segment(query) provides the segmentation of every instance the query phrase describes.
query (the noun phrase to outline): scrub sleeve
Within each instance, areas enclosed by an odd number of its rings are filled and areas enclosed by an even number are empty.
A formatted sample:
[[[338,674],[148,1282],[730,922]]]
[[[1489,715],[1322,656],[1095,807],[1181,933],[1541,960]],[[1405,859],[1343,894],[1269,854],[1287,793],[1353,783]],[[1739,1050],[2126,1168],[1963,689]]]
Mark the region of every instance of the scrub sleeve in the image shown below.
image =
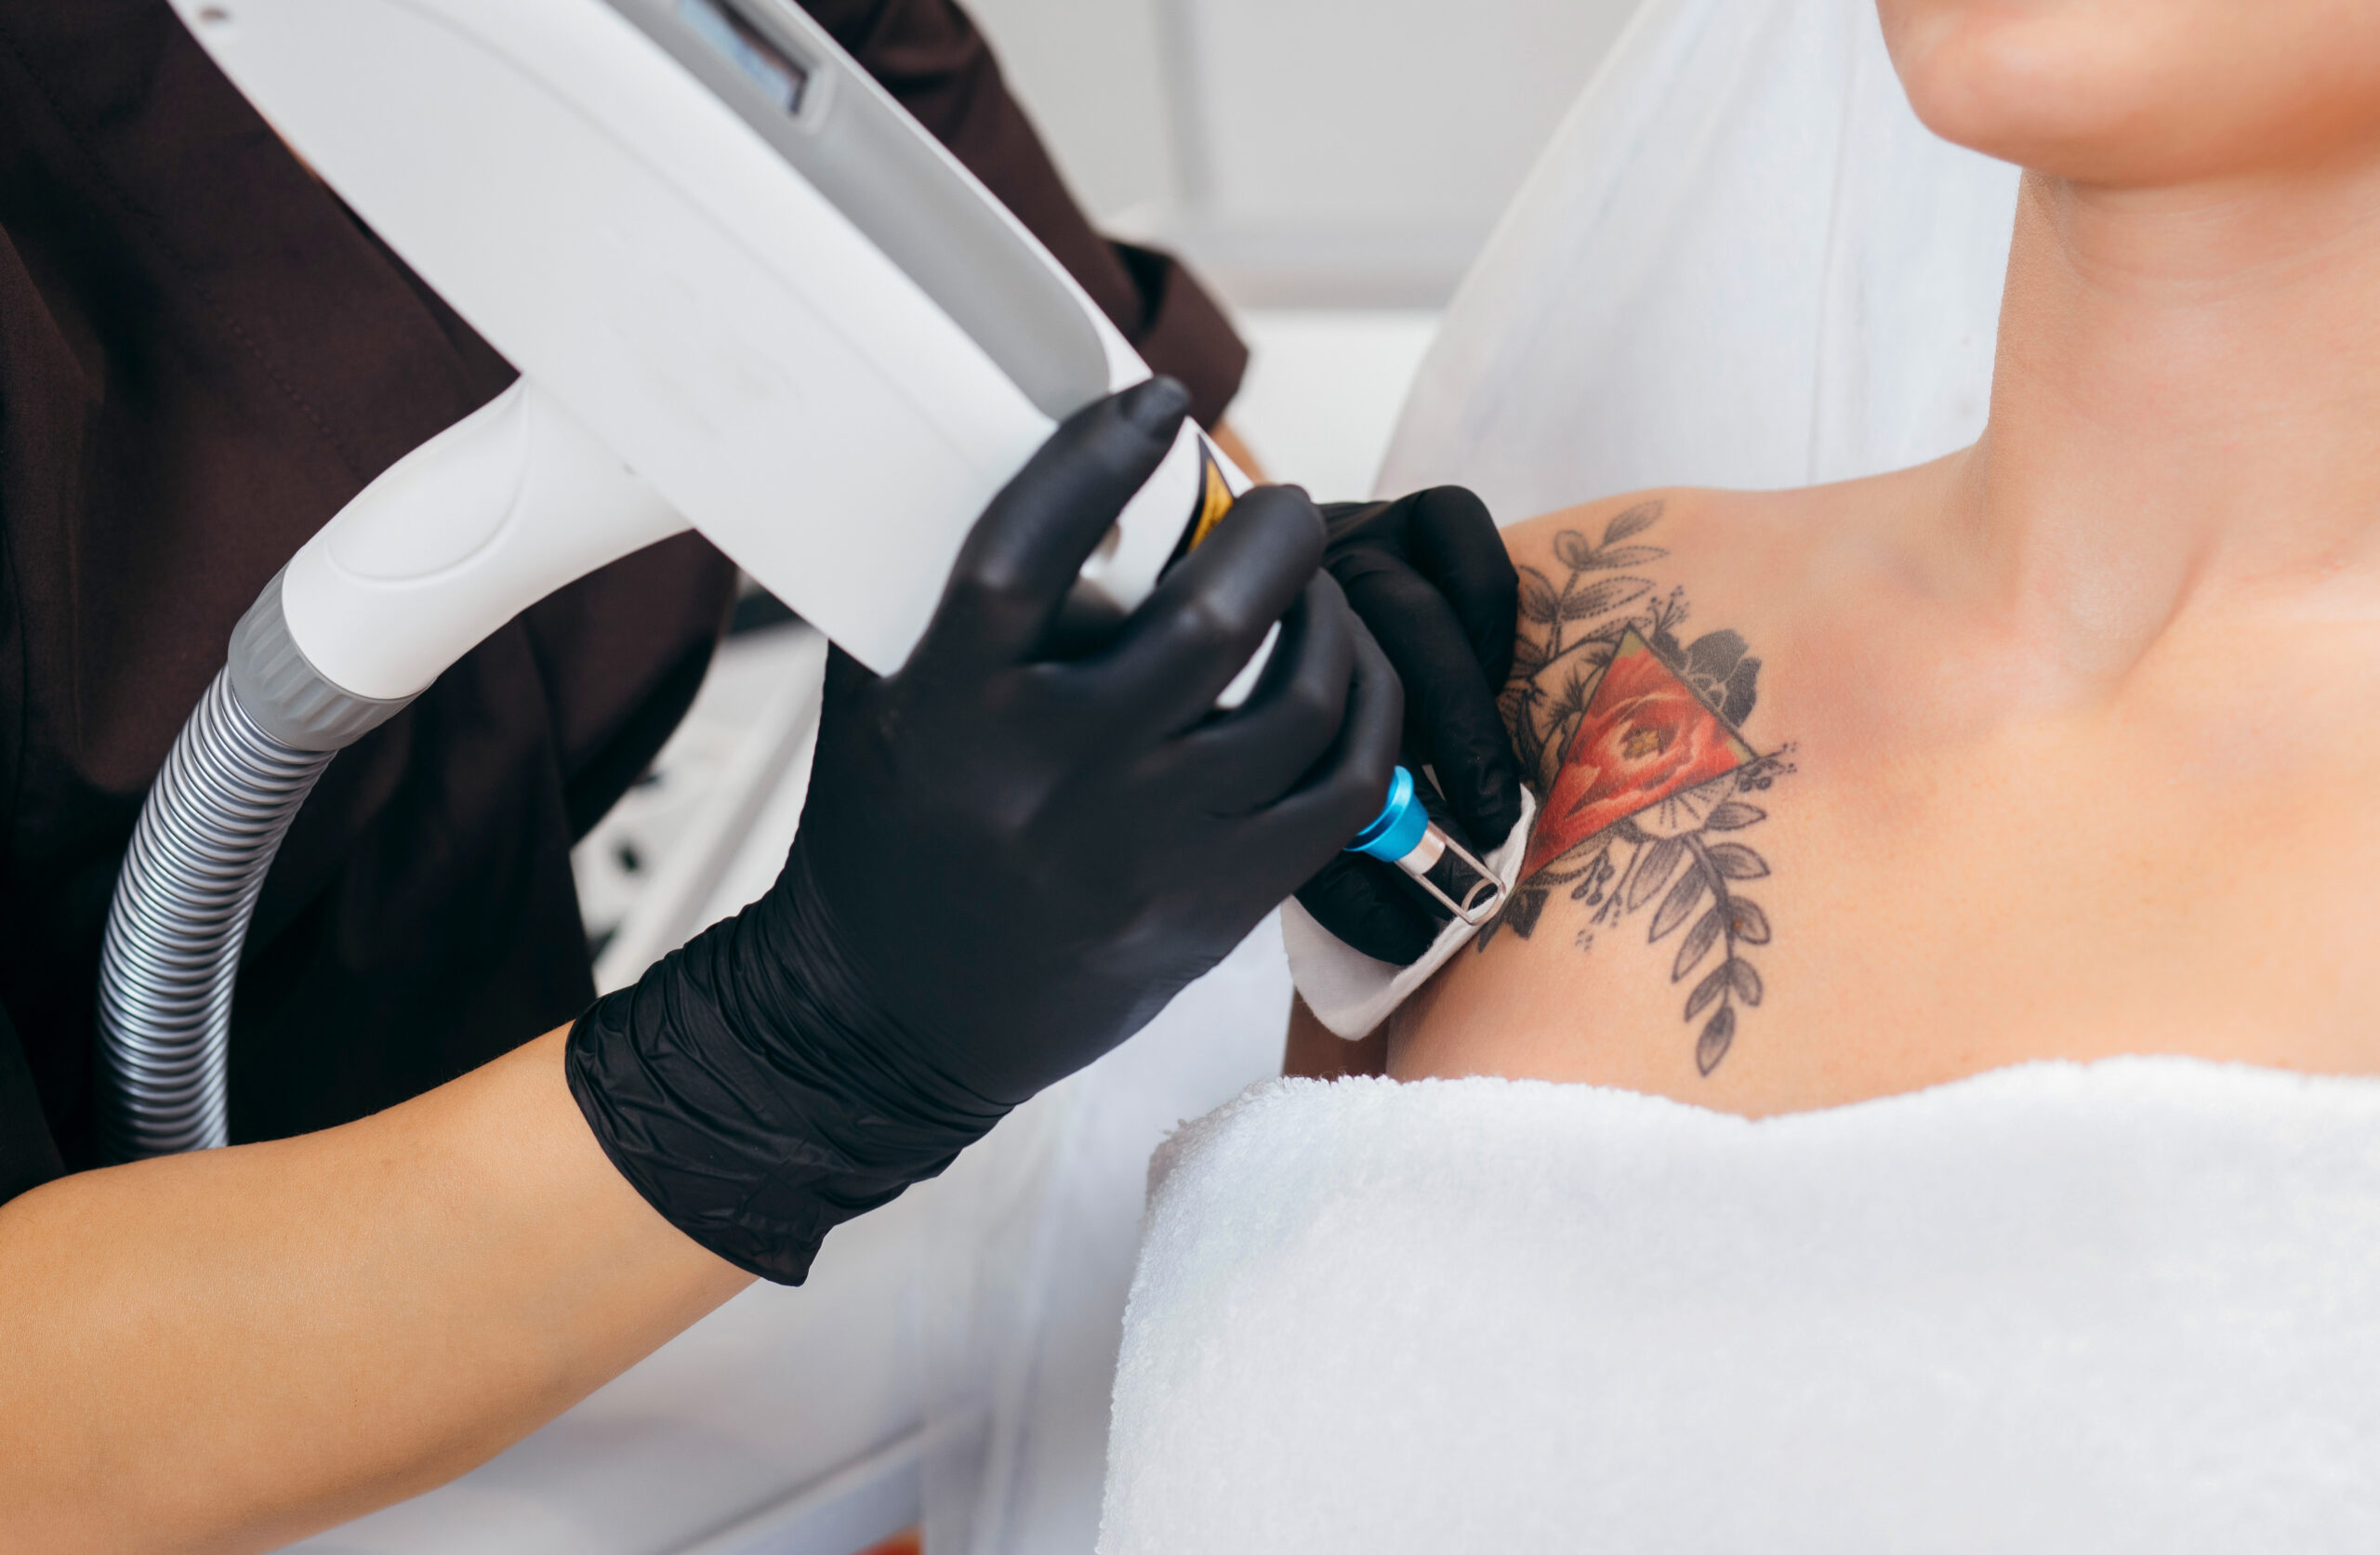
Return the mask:
[[[93,1132],[94,1007],[99,948],[114,876],[150,781],[223,655],[232,625],[285,560],[380,470],[508,385],[512,371],[291,158],[158,0],[0,0],[0,1199],[97,1160]],[[698,688],[734,590],[732,566],[690,534],[643,550],[535,606],[466,657],[403,714],[339,756],[294,827],[262,894],[242,977],[231,1051],[232,1138],[246,1141],[331,1127],[411,1098],[575,1017],[594,995],[567,852],[650,762]],[[822,20],[1035,230],[1157,366],[1185,380],[1210,418],[1235,390],[1246,355],[1212,303],[1167,258],[1102,242],[1069,199],[972,24],[944,0],[819,1]]]

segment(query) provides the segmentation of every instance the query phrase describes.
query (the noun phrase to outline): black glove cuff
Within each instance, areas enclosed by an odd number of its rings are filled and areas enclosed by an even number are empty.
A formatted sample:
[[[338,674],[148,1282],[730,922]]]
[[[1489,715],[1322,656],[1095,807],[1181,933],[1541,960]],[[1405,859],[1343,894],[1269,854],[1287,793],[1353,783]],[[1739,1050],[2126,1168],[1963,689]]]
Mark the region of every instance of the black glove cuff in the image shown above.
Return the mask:
[[[574,1024],[565,1053],[568,1082],[595,1136],[616,1168],[658,1212],[700,1245],[753,1274],[785,1285],[801,1284],[826,1232],[942,1170],[1008,1110],[896,1058],[915,1049],[890,1027],[852,972],[808,884],[799,846],[778,888],[737,917],[717,925],[648,971],[636,985],[601,999]]]

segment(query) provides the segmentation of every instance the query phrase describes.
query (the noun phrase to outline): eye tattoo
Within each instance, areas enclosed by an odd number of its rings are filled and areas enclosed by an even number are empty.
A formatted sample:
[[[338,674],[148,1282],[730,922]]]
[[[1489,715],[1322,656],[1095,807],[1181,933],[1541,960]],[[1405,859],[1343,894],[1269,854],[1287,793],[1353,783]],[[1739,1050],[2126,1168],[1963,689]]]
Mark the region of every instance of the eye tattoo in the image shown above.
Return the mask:
[[[1792,771],[1789,750],[1758,754],[1740,731],[1755,705],[1761,663],[1735,631],[1715,631],[1683,643],[1678,634],[1688,614],[1682,589],[1659,596],[1654,582],[1628,572],[1665,558],[1664,548],[1630,542],[1659,522],[1664,505],[1655,500],[1611,519],[1596,546],[1577,531],[1561,531],[1552,547],[1567,576],[1559,586],[1542,571],[1522,567],[1520,643],[1501,703],[1522,760],[1545,799],[1513,902],[1478,940],[1483,950],[1500,929],[1530,939],[1557,889],[1593,911],[1578,942],[1590,949],[1596,926],[1615,925],[1651,908],[1647,942],[1659,943],[1683,931],[1671,970],[1673,984],[1695,979],[1683,1005],[1686,1022],[1702,1021],[1695,1056],[1705,1077],[1727,1056],[1738,1032],[1738,1009],[1760,1006],[1765,984],[1743,950],[1771,942],[1767,914],[1736,888],[1771,874],[1761,854],[1733,837],[1768,818],[1752,798]]]

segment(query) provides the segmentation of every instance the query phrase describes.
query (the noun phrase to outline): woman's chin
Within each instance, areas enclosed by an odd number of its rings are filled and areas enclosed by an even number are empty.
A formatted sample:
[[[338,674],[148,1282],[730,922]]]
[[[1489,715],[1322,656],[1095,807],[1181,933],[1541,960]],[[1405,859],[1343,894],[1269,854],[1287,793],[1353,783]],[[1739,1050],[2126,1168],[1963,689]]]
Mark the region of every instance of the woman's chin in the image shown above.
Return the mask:
[[[1944,139],[2026,167],[2069,176],[2101,171],[2156,139],[2122,77],[2130,72],[2091,59],[2066,37],[2056,17],[2008,17],[2003,10],[1928,6],[1888,32],[1895,64],[1919,119]]]
[[[2186,0],[2056,0],[2012,6],[2005,0],[1883,0],[1881,11],[1894,63],[1920,121],[1948,140],[2030,169],[2085,184],[2150,188],[2229,177],[2265,166],[2326,159],[2325,140],[2360,147],[2380,135],[2380,16],[2342,26],[2313,0],[2272,0],[2252,7]]]

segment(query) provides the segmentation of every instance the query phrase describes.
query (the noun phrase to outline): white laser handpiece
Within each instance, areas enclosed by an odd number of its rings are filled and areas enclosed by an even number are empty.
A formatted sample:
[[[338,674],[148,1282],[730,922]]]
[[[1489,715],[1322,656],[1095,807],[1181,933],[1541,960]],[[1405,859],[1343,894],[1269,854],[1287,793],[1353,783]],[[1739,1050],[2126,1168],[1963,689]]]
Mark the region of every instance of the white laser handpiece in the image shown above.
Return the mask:
[[[276,129],[393,249],[521,371],[525,382],[504,401],[403,461],[328,525],[284,573],[282,606],[294,645],[326,679],[368,701],[408,698],[511,614],[596,566],[690,524],[866,665],[890,673],[921,633],[970,522],[1064,415],[1149,374],[1129,344],[1032,236],[789,0],[175,0],[199,41]],[[1196,429],[1190,428],[1085,572],[1086,583],[1128,610],[1153,586],[1217,483],[1223,506],[1248,482]]]
[[[176,745],[144,806],[111,909],[99,976],[100,1128],[120,1159],[225,1143],[229,1017],[247,916],[284,832],[331,754],[404,706],[453,662],[524,608],[591,570],[691,525],[870,668],[897,670],[925,626],[972,522],[1066,415],[1149,376],[1131,348],[1035,239],[790,0],[172,0],[199,42],[280,134],[383,240],[522,373],[518,386],[390,468],[299,551],[236,627],[227,665]],[[1079,589],[1130,611],[1248,484],[1196,428],[1189,426],[1083,570]],[[1268,652],[1262,649],[1224,698],[1244,696]]]

